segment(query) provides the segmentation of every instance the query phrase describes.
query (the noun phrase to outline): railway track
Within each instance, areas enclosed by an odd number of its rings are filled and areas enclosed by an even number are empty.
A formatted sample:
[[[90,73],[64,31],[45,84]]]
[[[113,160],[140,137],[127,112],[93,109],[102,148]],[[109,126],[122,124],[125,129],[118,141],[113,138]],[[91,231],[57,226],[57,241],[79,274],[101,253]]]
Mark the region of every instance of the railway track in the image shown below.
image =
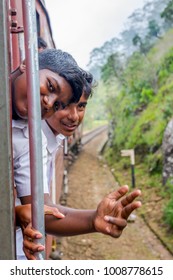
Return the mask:
[[[106,131],[108,128],[108,126],[106,125],[99,127],[83,135],[81,140],[81,144],[84,145],[88,143],[90,141],[95,137],[104,131]]]

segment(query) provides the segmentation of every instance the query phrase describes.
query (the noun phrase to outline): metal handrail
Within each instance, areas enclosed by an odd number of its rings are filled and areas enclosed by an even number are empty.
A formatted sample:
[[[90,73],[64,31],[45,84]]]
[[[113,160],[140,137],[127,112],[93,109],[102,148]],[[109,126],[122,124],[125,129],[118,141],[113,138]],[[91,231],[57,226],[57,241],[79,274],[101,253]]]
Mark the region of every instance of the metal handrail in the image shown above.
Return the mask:
[[[42,244],[46,243],[45,242],[44,237],[45,232],[44,219],[44,196],[43,189],[42,150],[41,127],[41,119],[40,96],[39,78],[38,61],[38,51],[37,38],[36,15],[35,0],[22,0],[23,10],[24,29],[25,41],[26,64],[27,82],[27,91],[28,111],[29,129],[30,151],[30,159],[31,181],[32,208],[32,213],[35,213],[32,216],[32,221],[33,227],[41,232],[43,236],[42,240],[37,241]],[[44,253],[37,253],[37,259],[44,259]]]
[[[0,172],[1,176],[0,183],[0,220],[1,224],[0,237],[0,242],[1,246],[0,251],[0,259],[3,260],[15,259],[15,241],[14,218],[14,199],[13,190],[12,167],[12,150],[11,137],[10,102],[11,104],[9,81],[10,74],[9,51],[9,46],[8,19],[9,15],[7,13],[9,7],[7,5],[9,1],[2,0],[0,3],[0,16],[1,20],[0,29],[0,86],[1,84],[0,91],[0,129],[1,133],[0,138]]]

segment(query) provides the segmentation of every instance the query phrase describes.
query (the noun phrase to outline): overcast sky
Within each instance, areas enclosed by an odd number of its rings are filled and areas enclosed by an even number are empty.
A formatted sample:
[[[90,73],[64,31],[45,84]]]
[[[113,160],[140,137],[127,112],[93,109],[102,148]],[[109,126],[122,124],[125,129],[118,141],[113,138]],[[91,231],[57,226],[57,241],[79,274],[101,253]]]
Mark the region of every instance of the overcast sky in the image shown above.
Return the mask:
[[[68,52],[73,55],[73,56],[81,67],[86,68],[86,66],[89,61],[89,54],[94,48],[103,46],[104,42],[118,36],[118,35],[123,29],[124,24],[128,17],[136,8],[142,8],[146,0],[45,0],[46,6],[50,16],[52,29],[56,47]]]

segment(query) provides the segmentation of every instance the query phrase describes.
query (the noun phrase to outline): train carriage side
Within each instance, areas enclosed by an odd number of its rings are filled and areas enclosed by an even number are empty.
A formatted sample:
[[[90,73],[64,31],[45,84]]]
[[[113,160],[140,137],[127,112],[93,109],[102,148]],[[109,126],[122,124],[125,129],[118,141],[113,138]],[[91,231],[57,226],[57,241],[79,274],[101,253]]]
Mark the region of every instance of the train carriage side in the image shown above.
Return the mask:
[[[4,0],[1,4],[1,8],[2,14],[5,8],[6,10],[6,16],[2,15],[4,22],[6,19],[5,26],[3,26],[0,35],[8,37],[8,46],[6,50],[4,46],[0,46],[0,55],[6,54],[6,56],[9,60],[8,69],[9,73],[16,69],[18,67],[25,57],[24,30],[22,6],[22,0]],[[13,199],[12,158],[11,153],[9,157],[11,159],[7,162],[2,158],[6,156],[4,149],[4,153],[1,153],[1,157],[8,167],[8,180],[4,183],[9,185],[9,196],[5,196],[0,188],[0,192],[4,198],[10,201],[9,208],[11,209],[4,210],[10,213],[9,217],[8,224],[6,224],[6,232],[0,233],[0,239],[6,237],[11,240],[10,245],[4,247],[7,252],[7,259],[15,258],[14,233],[14,205]],[[35,0],[36,9],[37,31],[37,36],[43,38],[46,43],[48,48],[54,48],[56,47],[53,39],[50,20],[45,4],[44,0]],[[55,170],[52,182],[51,194],[54,202],[58,203],[62,193],[62,188],[64,184],[64,175],[66,170],[64,170],[64,150],[61,146],[54,158]],[[71,150],[78,149],[80,142],[82,132],[81,125],[72,137],[72,142],[68,144],[68,152]],[[46,259],[48,259],[52,250],[52,242],[55,246],[56,241],[51,236],[47,236],[46,241]],[[3,120],[7,122],[6,128],[2,127],[1,133],[7,137],[6,139],[10,140],[10,118]],[[1,98],[2,102],[9,102],[8,107],[7,105],[5,114],[9,115],[10,99],[3,96],[4,100]],[[8,81],[9,83],[9,75],[6,71],[6,77],[5,90],[10,91]],[[8,144],[6,148],[10,154],[12,148],[10,143],[6,143]],[[7,231],[9,230],[8,226],[11,226],[11,230],[12,234],[8,236]],[[0,112],[1,116],[4,116],[4,111],[0,107]],[[5,259],[4,254],[0,255],[0,259]],[[1,163],[0,170],[4,170],[3,164]],[[1,84],[5,81],[1,79],[0,84]],[[8,240],[4,243],[8,244]],[[1,90],[4,88],[2,85]]]
[[[1,18],[3,23],[1,26],[0,34],[1,38],[0,50],[1,62],[1,73],[3,73],[0,80],[1,88],[1,103],[4,104],[0,110],[1,119],[3,122],[1,126],[1,163],[0,169],[4,174],[1,178],[1,185],[0,190],[1,198],[5,201],[1,205],[2,221],[4,221],[5,228],[0,235],[1,244],[5,244],[1,248],[0,259],[15,259],[15,238],[14,214],[13,175],[12,159],[11,128],[10,112],[11,110],[10,86],[9,79],[10,73],[18,67],[25,57],[24,31],[23,22],[22,0],[5,0],[1,2]],[[42,37],[46,42],[49,48],[55,48],[55,44],[53,40],[49,16],[46,9],[44,1],[36,0],[35,4],[36,6],[36,13],[38,37]],[[57,183],[56,201],[58,201],[60,196],[60,191],[62,184],[61,176],[63,178],[62,172],[63,166],[63,150],[60,150],[59,155],[57,155],[59,164],[58,165],[59,170],[57,170],[59,180]],[[47,249],[46,258],[48,258],[51,248],[52,239],[47,237]],[[3,185],[6,185],[5,192],[4,191]],[[4,173],[4,169],[8,172]],[[9,173],[6,176],[5,173]]]

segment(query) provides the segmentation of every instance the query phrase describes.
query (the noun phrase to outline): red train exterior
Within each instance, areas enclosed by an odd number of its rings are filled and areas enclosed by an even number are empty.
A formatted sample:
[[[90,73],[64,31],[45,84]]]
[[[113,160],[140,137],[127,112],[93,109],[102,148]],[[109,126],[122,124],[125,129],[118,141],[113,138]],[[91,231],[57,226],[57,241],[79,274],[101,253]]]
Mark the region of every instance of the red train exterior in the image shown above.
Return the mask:
[[[24,28],[23,17],[22,0],[2,0],[0,5],[1,9],[0,13],[3,20],[2,28],[0,30],[1,41],[0,46],[0,53],[2,60],[0,72],[5,76],[0,78],[0,82],[2,94],[0,101],[5,102],[5,107],[0,105],[0,115],[2,121],[0,125],[1,131],[4,137],[4,139],[1,134],[0,159],[0,170],[3,175],[1,178],[0,195],[3,203],[0,206],[0,218],[4,225],[3,229],[0,233],[0,241],[3,240],[3,244],[1,247],[0,259],[15,259],[15,236],[14,207],[13,188],[14,184],[13,181],[12,150],[11,136],[10,133],[11,128],[9,112],[11,104],[10,89],[10,78],[9,80],[10,73],[18,67],[25,57]],[[57,203],[61,200],[62,204],[66,202],[62,195],[67,195],[67,182],[66,178],[67,174],[68,158],[64,157],[64,153],[67,154],[69,150],[73,150],[74,153],[78,153],[81,142],[82,126],[80,127],[69,140],[64,142],[64,148],[59,149],[55,159],[56,175],[53,181],[51,192],[53,201]],[[53,39],[51,27],[51,20],[46,9],[45,2],[42,0],[35,0],[37,27],[37,33],[38,37],[42,37],[47,44],[48,48],[56,48],[55,43]],[[46,236],[46,259],[50,259],[50,254],[52,250],[52,244],[55,251],[57,242],[52,236]],[[6,190],[8,189],[9,193],[4,192],[4,185],[6,186]],[[6,91],[6,95],[2,93]]]
[[[25,57],[24,34],[24,29],[22,7],[22,0],[10,0],[11,19],[10,34],[10,54],[11,72],[18,67]],[[52,32],[50,23],[50,19],[46,9],[44,1],[36,0],[35,4],[36,8],[36,12],[37,26],[38,37],[43,38],[46,43],[48,48],[55,48],[55,44],[52,36]],[[57,196],[54,198],[55,202],[58,202],[60,198],[63,181],[64,162],[63,161],[64,158],[63,153],[63,149],[60,149],[56,157],[56,172],[57,176],[56,183],[56,189],[53,193]],[[48,259],[52,249],[53,237],[46,235],[46,259]]]

